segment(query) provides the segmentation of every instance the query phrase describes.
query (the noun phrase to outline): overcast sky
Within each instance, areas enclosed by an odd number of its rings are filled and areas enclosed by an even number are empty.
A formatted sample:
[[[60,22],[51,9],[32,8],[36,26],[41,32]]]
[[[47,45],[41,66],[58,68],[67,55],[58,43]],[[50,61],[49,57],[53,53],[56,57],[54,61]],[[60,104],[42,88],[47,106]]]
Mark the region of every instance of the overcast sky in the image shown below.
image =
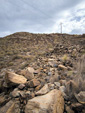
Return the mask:
[[[60,33],[60,24],[62,21],[62,29],[63,33],[78,34],[80,34],[85,33],[85,0],[0,0],[0,37],[11,34],[11,33],[23,31],[34,33]]]

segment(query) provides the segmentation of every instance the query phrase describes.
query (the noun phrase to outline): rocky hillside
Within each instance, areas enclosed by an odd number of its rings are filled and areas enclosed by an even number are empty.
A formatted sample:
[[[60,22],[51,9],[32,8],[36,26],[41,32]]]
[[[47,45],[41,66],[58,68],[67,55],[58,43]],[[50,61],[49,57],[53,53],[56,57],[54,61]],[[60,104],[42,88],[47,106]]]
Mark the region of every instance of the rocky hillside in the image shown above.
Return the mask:
[[[80,35],[58,34],[35,34],[24,32],[18,32],[20,33],[15,33],[13,34],[0,39],[0,113],[85,113],[85,35]]]

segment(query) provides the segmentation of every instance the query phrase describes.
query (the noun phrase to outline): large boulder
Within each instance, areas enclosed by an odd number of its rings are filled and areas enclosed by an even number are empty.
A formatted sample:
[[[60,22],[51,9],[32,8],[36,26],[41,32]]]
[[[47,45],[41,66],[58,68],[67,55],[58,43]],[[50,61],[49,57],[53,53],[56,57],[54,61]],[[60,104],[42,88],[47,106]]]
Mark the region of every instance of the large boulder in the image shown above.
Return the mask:
[[[16,74],[12,72],[7,72],[5,76],[5,82],[8,84],[12,83],[10,84],[14,85],[22,84],[26,83],[27,80],[24,76]]]
[[[34,99],[29,100],[25,108],[25,113],[63,113],[64,109],[64,99],[63,99],[61,91],[60,91],[56,89],[55,89],[51,91],[45,95],[36,97],[32,98]]]

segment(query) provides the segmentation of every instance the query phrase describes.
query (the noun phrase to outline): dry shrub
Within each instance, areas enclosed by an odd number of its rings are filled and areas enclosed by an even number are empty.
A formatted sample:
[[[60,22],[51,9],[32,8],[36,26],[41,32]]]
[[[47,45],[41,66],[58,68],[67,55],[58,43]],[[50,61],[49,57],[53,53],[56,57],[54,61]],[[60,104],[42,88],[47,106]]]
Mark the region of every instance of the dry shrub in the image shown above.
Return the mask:
[[[81,91],[85,91],[85,55],[83,55],[80,59],[77,64],[77,74],[74,79],[74,80],[78,86],[79,93]]]
[[[67,82],[66,87],[66,93],[69,97],[70,99],[73,98],[75,93],[77,93],[78,89],[78,87],[76,83],[74,82],[76,81],[71,80]]]
[[[66,94],[70,97],[68,98],[73,98],[75,93],[77,93],[77,94],[81,91],[85,91],[85,55],[83,55],[79,60],[77,64],[77,74],[74,78],[73,76],[73,80],[68,81],[66,85]]]

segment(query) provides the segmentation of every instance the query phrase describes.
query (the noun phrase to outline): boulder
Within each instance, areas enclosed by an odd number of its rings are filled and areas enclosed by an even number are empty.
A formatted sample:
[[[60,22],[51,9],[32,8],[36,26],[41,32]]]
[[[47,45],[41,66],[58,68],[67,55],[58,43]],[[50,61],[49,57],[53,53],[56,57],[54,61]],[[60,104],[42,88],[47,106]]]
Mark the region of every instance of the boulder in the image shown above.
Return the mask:
[[[45,94],[49,92],[49,88],[47,83],[46,85],[42,87],[39,91],[34,94],[38,95],[42,95]]]
[[[63,113],[64,109],[64,98],[63,100],[62,93],[58,90],[55,89],[51,91],[45,95],[36,97],[32,98],[34,99],[29,100],[25,108],[25,113]]]
[[[12,85],[17,85],[26,83],[27,80],[24,76],[16,74],[12,72],[7,72],[5,76],[5,82],[8,84],[12,83]]]
[[[74,113],[74,111],[68,106],[66,106],[66,109],[67,113]]]
[[[66,80],[61,80],[59,81],[61,86],[65,86],[66,84]]]
[[[64,98],[65,98],[68,96],[65,94],[66,88],[65,86],[60,86],[59,90],[61,91]]]
[[[10,94],[11,96],[15,98],[21,96],[19,95],[23,96],[24,95],[24,91],[21,91],[17,89],[19,88],[15,88]]]
[[[55,85],[50,83],[48,83],[49,89],[52,90],[54,89]]]
[[[35,72],[34,68],[30,67],[27,68],[29,72],[33,74]]]
[[[71,108],[75,111],[77,112],[75,113],[83,113],[81,112],[84,108],[84,105],[80,103],[76,102],[78,103],[73,103],[71,104]]]
[[[85,109],[84,110],[83,108],[82,113],[85,113]]]
[[[20,84],[18,87],[18,89],[23,90],[25,88],[25,84]]]
[[[26,91],[25,93],[26,97],[26,99],[29,98],[27,99],[31,99],[35,97],[35,93],[30,91]]]
[[[76,94],[75,95],[75,96],[78,101],[79,102],[83,104],[85,104],[85,91],[81,91],[80,93]]]
[[[7,101],[4,95],[2,96],[0,96],[0,106],[6,103]]]
[[[31,93],[30,91],[26,91],[26,93],[25,94],[29,96]]]
[[[35,91],[41,90],[39,89],[43,86],[41,84],[39,85],[35,88]]]
[[[30,82],[30,87],[35,87],[39,85],[40,85],[40,84],[39,80],[35,79],[32,79]]]
[[[33,70],[28,68],[27,69],[21,70],[19,73],[27,78],[27,80],[30,80],[34,78]]]
[[[30,95],[30,98],[34,98],[35,96],[34,92],[33,91]]]
[[[60,87],[60,83],[58,82],[54,82],[54,86],[55,84],[56,88],[59,88]]]
[[[19,105],[19,101],[17,104],[17,102],[13,102],[11,99],[6,105],[0,108],[0,113],[20,113]]]
[[[63,93],[65,93],[66,89],[66,87],[64,86],[60,86],[59,90]]]

